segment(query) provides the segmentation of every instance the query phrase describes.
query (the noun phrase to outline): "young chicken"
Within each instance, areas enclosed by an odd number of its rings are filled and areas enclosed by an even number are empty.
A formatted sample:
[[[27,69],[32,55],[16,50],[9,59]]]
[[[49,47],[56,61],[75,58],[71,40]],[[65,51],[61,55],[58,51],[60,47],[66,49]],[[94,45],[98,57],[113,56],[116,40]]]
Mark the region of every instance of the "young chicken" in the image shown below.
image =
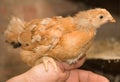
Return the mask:
[[[48,62],[52,63],[53,67],[54,65],[55,70],[57,70],[57,68],[56,64],[54,60],[61,61],[65,62],[69,64],[72,64],[78,61],[86,52],[90,46],[94,37],[96,34],[96,30],[102,25],[108,22],[115,22],[115,21],[109,12],[105,9],[99,8],[94,8],[96,9],[92,9],[84,11],[79,12],[79,13],[72,17],[66,17],[64,18],[60,16],[58,16],[51,18],[39,19],[35,19],[31,21],[26,23],[18,18],[14,17],[11,20],[7,30],[5,32],[6,39],[8,43],[10,43],[15,47],[20,47],[21,45],[21,54],[23,61],[27,63],[28,65],[33,66],[40,63],[43,63],[46,71],[48,70],[47,66]]]

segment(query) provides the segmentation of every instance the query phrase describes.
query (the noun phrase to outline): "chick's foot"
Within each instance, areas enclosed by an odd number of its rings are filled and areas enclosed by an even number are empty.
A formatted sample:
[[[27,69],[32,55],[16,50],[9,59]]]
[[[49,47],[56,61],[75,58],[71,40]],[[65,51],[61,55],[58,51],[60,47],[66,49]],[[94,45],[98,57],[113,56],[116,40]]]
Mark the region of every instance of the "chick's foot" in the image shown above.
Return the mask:
[[[40,64],[42,62],[44,66],[46,73],[48,70],[48,63],[51,63],[53,66],[55,70],[56,71],[57,71],[57,67],[56,63],[53,58],[49,57],[43,57],[41,58],[35,62],[35,65]]]

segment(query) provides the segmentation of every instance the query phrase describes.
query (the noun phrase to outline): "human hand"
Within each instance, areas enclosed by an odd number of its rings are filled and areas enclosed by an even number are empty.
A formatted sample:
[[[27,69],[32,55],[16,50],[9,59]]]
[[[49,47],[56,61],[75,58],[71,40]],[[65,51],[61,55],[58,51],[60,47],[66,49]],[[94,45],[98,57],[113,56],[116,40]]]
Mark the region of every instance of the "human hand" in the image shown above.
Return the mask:
[[[56,60],[56,62],[58,66],[58,70],[56,71],[55,72],[54,68],[51,63],[48,64],[48,68],[49,70],[47,72],[45,71],[44,66],[43,64],[40,64],[32,68],[26,72],[20,75],[16,76],[13,78],[7,81],[8,82],[109,82],[106,78],[97,74],[93,73],[92,72],[78,69],[75,69],[82,65],[85,59],[85,57],[83,57],[83,59],[82,57],[80,61],[75,64],[71,65],[69,65],[65,63],[57,62]]]

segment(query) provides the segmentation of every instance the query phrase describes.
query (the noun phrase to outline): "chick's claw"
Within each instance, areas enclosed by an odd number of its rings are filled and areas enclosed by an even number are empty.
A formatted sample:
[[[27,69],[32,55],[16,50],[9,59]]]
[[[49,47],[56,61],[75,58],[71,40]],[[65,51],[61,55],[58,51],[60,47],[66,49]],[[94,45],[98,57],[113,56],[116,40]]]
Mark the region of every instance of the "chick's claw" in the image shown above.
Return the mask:
[[[48,71],[48,63],[51,63],[53,66],[55,70],[56,71],[57,71],[57,67],[56,63],[53,58],[49,57],[44,57],[40,58],[39,60],[37,60],[35,64],[37,65],[38,64],[42,62],[43,62],[43,66],[44,64],[45,71]]]

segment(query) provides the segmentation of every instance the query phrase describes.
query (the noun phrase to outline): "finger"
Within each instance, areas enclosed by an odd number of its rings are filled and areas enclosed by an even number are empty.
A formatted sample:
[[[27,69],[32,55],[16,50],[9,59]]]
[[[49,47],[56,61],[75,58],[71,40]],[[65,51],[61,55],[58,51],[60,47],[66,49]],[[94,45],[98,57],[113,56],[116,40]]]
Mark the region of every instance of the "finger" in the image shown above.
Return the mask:
[[[58,69],[56,72],[52,64],[50,63],[48,63],[48,71],[46,72],[44,68],[44,65],[42,64],[40,64],[32,68],[28,71],[25,73],[26,77],[28,77],[29,75],[28,81],[29,79],[32,80],[30,79],[34,80],[30,82],[60,82],[58,81],[63,82],[63,80],[66,80],[68,76],[68,73],[67,72],[63,72],[58,66],[57,69]]]
[[[68,77],[69,76],[69,72],[62,72],[61,69],[59,69],[59,66],[57,71],[55,71],[53,65],[50,63],[48,63],[48,69],[50,69],[46,72],[44,68],[44,65],[42,64],[37,65],[32,68],[26,72],[22,74],[12,78],[7,81],[8,82],[19,82],[17,81],[22,82],[65,82],[65,81]]]
[[[102,76],[89,71],[81,70],[72,70],[70,74],[70,76],[68,80],[66,81],[68,82],[109,82],[108,79]],[[75,80],[76,80],[77,81],[75,81]]]
[[[95,73],[89,71],[79,70],[79,76],[80,82],[109,82],[107,78],[104,77]]]

